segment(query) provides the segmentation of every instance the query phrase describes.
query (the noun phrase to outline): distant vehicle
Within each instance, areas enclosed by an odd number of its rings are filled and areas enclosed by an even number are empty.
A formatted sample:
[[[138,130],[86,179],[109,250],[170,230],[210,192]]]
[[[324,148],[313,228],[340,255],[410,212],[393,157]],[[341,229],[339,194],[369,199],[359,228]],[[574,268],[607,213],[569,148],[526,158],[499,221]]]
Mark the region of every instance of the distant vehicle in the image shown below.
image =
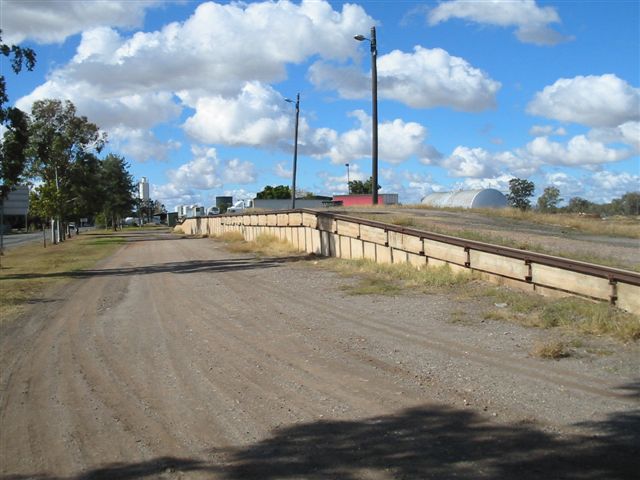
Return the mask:
[[[208,208],[207,213],[208,217],[210,215],[219,215],[220,213],[220,211],[218,207],[216,206],[212,206]]]
[[[232,206],[227,209],[227,213],[236,213],[246,210],[244,209],[249,207],[245,206],[245,201],[241,200],[237,202]]]
[[[138,224],[138,219],[133,217],[126,217],[124,220],[124,224],[128,226],[137,226]]]

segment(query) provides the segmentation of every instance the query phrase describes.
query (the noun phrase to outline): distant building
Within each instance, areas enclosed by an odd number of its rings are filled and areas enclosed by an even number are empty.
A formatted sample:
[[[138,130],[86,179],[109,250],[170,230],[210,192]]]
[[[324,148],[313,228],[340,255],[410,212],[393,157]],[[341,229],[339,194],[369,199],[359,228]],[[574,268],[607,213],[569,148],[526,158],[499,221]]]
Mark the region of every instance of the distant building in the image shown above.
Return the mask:
[[[508,206],[508,202],[506,196],[497,190],[493,189],[481,189],[477,190],[464,190],[452,192],[444,192],[432,193],[424,197],[420,203],[434,207],[447,208],[504,208]]]
[[[342,202],[343,207],[344,206],[372,205],[372,194],[355,194],[351,195],[337,195],[333,196],[333,202]],[[383,205],[393,205],[398,204],[398,194],[388,193],[383,194],[378,194],[378,204]]]
[[[150,197],[149,196],[149,184],[146,177],[142,177],[141,180],[138,185],[138,195],[139,199],[145,202],[149,201]]]

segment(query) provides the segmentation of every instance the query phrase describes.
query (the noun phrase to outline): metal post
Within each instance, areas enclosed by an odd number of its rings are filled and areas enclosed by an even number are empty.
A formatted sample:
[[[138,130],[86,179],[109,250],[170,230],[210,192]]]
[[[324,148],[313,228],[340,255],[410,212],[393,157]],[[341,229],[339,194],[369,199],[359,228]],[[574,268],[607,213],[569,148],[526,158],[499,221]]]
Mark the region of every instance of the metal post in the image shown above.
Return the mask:
[[[376,33],[375,25],[371,29],[371,36],[370,40],[371,48],[372,74],[372,201],[373,205],[378,205],[378,123],[377,100],[377,56]]]
[[[347,168],[347,179],[348,193],[350,196],[350,176],[349,167],[349,163],[346,163],[345,165]]]
[[[296,109],[295,130],[294,149],[293,163],[292,184],[292,197],[291,208],[295,210],[296,184],[297,158],[298,140],[299,111],[300,95],[298,92],[296,99],[295,107]]]

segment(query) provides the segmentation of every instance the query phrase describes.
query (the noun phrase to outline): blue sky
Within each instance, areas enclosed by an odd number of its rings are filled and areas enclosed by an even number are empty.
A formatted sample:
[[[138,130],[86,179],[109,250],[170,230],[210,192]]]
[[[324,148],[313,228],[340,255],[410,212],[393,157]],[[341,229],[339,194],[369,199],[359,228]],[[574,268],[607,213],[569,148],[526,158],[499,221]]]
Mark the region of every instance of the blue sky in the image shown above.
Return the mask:
[[[640,1],[465,1],[261,2],[0,0],[0,21],[4,41],[34,48],[38,56],[37,69],[14,76],[3,59],[10,101],[26,111],[37,98],[71,99],[81,113],[109,133],[111,150],[126,157],[135,178],[148,177],[152,196],[171,208],[178,204],[212,205],[217,194],[249,199],[266,185],[290,184],[295,111],[284,99],[301,94],[300,139],[297,186],[307,192],[330,195],[347,192],[347,162],[351,178],[364,180],[371,175],[370,142],[370,59],[368,42],[353,41],[353,34],[368,34],[375,24],[378,43],[380,178],[383,193],[399,193],[402,203],[414,203],[432,191],[489,187],[507,191],[510,177],[532,179],[538,196],[546,186],[557,186],[565,200],[577,195],[600,203],[640,188]]]

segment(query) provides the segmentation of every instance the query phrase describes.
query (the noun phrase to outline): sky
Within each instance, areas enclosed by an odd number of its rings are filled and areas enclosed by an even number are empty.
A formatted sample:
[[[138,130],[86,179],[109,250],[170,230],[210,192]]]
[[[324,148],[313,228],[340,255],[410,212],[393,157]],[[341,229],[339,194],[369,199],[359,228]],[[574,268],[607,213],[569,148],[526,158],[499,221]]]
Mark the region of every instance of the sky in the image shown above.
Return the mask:
[[[377,0],[350,3],[324,0],[239,2],[136,0],[0,0],[0,25],[3,42],[33,48],[38,56],[35,70],[14,75],[3,56],[1,67],[7,80],[10,102],[28,112],[35,99],[56,98],[72,100],[79,112],[109,134],[109,150],[125,157],[136,181],[145,176],[151,184],[151,196],[171,209],[180,204],[215,205],[215,196],[232,195],[236,199],[252,198],[267,185],[291,185],[295,118],[295,106],[285,100],[300,94],[297,188],[318,195],[346,194],[348,180],[366,180],[371,176],[371,58],[369,41],[355,41],[354,34],[370,37],[371,27],[376,27],[377,48],[380,193],[398,193],[401,203],[416,203],[429,192],[492,187],[507,193],[509,180],[515,177],[534,181],[536,199],[548,185],[557,187],[565,201],[576,195],[598,203],[640,189],[640,5],[637,0],[570,1],[500,0],[391,1]]]

